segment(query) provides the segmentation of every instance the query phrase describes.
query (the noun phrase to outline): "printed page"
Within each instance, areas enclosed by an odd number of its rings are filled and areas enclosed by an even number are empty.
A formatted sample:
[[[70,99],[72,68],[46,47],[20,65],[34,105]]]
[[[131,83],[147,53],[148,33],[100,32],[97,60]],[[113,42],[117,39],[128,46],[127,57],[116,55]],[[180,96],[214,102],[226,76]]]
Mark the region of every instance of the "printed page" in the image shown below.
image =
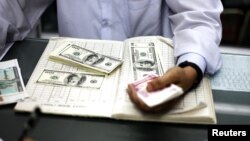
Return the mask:
[[[74,44],[96,52],[104,54],[110,56],[121,58],[123,53],[123,43],[116,41],[85,40],[81,39],[65,38],[52,38],[49,42],[32,75],[27,85],[27,91],[30,96],[30,98],[18,103],[15,108],[15,110],[20,111],[31,111],[37,106],[41,107],[42,112],[46,113],[68,115],[85,116],[110,117],[115,98],[115,95],[119,73],[119,69],[116,70],[109,75],[105,75],[105,77],[101,84],[100,88],[91,87],[88,85],[81,85],[81,87],[75,87],[75,85],[53,85],[58,82],[48,80],[48,74],[53,73],[59,74],[62,76],[67,75],[64,71],[73,73],[78,76],[85,72],[84,71],[71,66],[60,63],[54,62],[48,59],[50,53],[61,45],[67,43]],[[42,73],[47,74],[41,77]],[[51,83],[46,84],[48,81]],[[87,71],[88,73],[92,71]]]
[[[157,116],[153,118],[153,115],[146,115],[136,108],[130,100],[126,91],[127,87],[127,84],[133,82],[132,70],[132,66],[130,62],[128,46],[131,42],[139,42],[143,43],[148,42],[153,42],[156,44],[157,50],[163,63],[164,72],[169,68],[173,67],[175,61],[173,55],[173,51],[172,42],[161,37],[136,37],[138,38],[133,38],[126,40],[125,44],[124,57],[124,63],[121,70],[121,79],[119,88],[117,94],[116,106],[114,108],[114,117],[119,118],[123,118],[127,119],[128,118],[142,120],[167,120],[166,117],[170,117],[176,114],[180,115],[181,113],[185,118],[184,114],[191,116],[185,113],[193,111],[200,109],[206,109],[206,108],[211,101],[211,97],[207,97],[207,93],[211,94],[211,90],[210,85],[207,79],[208,78],[204,79],[199,87],[185,95],[183,99],[179,101],[174,108],[162,117]],[[208,116],[212,113],[208,110],[204,110],[207,112],[201,114],[203,116]],[[128,66],[130,67],[123,67]]]
[[[14,103],[23,99],[27,97],[28,96],[25,89],[22,77],[18,63],[17,59],[14,59],[12,60],[0,62],[0,105],[8,104],[10,103]]]

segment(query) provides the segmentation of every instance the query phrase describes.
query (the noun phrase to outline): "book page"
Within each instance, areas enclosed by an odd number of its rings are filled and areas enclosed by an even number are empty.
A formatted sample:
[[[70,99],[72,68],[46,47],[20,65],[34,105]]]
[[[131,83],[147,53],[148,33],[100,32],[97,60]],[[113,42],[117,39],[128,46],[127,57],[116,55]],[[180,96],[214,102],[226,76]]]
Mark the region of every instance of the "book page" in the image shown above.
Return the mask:
[[[168,69],[174,66],[175,62],[173,52],[173,47],[171,47],[167,44],[172,44],[171,41],[163,41],[162,37],[136,37],[138,38],[133,38],[126,40],[125,44],[124,59],[124,66],[130,66],[128,67],[122,67],[121,72],[120,80],[120,85],[117,94],[116,106],[114,108],[114,117],[127,119],[128,118],[142,120],[160,120],[167,121],[166,117],[172,118],[170,117],[177,118],[173,115],[178,114],[178,115],[183,114],[183,117],[179,116],[181,119],[186,117],[190,117],[190,115],[185,113],[187,113],[191,111],[195,111],[200,109],[204,109],[202,115],[204,116],[208,116],[212,113],[205,107],[210,106],[211,97],[207,97],[206,93],[211,93],[211,89],[207,78],[204,79],[199,87],[185,95],[184,98],[177,103],[174,108],[165,115],[161,116],[146,115],[136,108],[130,100],[126,91],[127,84],[133,82],[133,77],[131,71],[131,63],[130,65],[128,46],[130,42],[143,42],[141,43],[150,42],[155,42],[159,54],[163,62],[163,66],[164,72]]]
[[[75,67],[55,62],[48,59],[51,52],[62,44],[67,43],[72,43],[90,50],[110,56],[113,56],[118,58],[122,58],[123,50],[123,42],[113,41],[89,40],[66,38],[52,38],[49,42],[34,71],[27,85],[27,92],[30,96],[30,98],[18,103],[15,108],[15,110],[22,111],[32,111],[34,107],[39,106],[44,113],[58,114],[67,115],[88,116],[107,117],[111,117],[112,108],[114,103],[118,77],[119,75],[119,69],[116,70],[109,75],[106,75],[99,89],[93,88],[74,87],[57,85],[52,85],[40,83],[37,83],[37,81],[44,70],[68,71],[70,72],[81,73],[85,70],[80,70]]]

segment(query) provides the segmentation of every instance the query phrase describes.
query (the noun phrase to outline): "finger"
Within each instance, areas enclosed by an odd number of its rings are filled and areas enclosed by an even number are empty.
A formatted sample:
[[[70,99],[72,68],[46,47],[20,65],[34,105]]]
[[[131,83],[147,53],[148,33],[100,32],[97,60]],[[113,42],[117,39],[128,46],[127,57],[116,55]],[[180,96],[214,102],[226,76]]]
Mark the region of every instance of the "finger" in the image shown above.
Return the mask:
[[[169,85],[170,83],[168,81],[168,77],[164,76],[157,78],[149,82],[148,81],[147,87],[147,91],[150,92],[154,91],[159,90]]]
[[[128,90],[127,91],[129,95],[129,97],[131,100],[135,105],[136,106],[140,109],[147,112],[148,111],[150,110],[150,106],[149,108],[137,95],[136,91],[132,85],[130,83],[128,86]]]
[[[145,112],[150,113],[157,113],[161,114],[160,113],[169,111],[174,106],[176,102],[173,102],[176,100],[172,100],[168,102],[162,104],[154,107],[149,107],[137,96],[136,91],[132,85],[130,84],[129,83],[127,91],[131,100],[135,105],[138,108]]]
[[[178,74],[180,70],[177,70],[180,68],[175,67],[173,68],[168,71],[162,76],[155,79],[149,82],[147,86],[147,91],[151,92],[154,91],[162,89],[165,87],[166,87],[173,83],[177,83],[179,82],[179,78]]]
[[[135,91],[132,85],[130,84],[129,83],[127,91],[129,96],[129,97],[133,103],[137,103],[137,99],[135,93]]]

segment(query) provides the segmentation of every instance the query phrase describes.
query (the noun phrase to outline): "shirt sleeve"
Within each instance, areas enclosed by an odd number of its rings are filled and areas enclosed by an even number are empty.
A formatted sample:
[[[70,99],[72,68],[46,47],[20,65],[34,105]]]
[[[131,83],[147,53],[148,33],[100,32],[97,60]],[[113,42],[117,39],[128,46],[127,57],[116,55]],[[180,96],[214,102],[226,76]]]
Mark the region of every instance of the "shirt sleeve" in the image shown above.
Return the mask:
[[[42,13],[53,0],[1,0],[0,3],[0,36],[1,34],[0,43],[0,49],[4,49],[5,45],[18,40],[21,40],[26,37],[33,27],[34,27]]]
[[[192,62],[198,65],[203,72],[210,74],[214,74],[221,66],[221,58],[219,49],[219,45],[221,40],[221,36],[222,28],[220,19],[220,15],[223,10],[222,4],[220,0],[205,0],[207,1],[199,0],[165,0],[170,10],[171,15],[169,16],[171,23],[171,27],[173,31],[174,36],[173,37],[175,49],[175,57],[178,57],[177,64],[183,63],[181,62],[186,61]]]

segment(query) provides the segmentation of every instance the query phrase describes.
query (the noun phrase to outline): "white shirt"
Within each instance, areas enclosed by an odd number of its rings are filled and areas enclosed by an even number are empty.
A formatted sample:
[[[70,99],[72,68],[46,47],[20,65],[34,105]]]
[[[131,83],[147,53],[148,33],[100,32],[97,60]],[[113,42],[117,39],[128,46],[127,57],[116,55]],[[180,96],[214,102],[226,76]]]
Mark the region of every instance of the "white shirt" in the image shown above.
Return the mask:
[[[178,57],[177,64],[186,61],[192,62],[198,65],[202,71],[211,74],[215,73],[221,66],[220,54],[218,48],[221,38],[221,28],[220,13],[222,12],[223,8],[220,0],[71,0],[58,0],[57,3],[58,16],[59,34],[61,36],[65,36],[81,38],[102,39],[122,40],[136,36],[159,35],[167,37],[173,38],[175,49],[175,57]],[[34,26],[42,13],[52,0],[0,0],[0,47],[4,47],[6,43],[10,43],[24,38]]]

